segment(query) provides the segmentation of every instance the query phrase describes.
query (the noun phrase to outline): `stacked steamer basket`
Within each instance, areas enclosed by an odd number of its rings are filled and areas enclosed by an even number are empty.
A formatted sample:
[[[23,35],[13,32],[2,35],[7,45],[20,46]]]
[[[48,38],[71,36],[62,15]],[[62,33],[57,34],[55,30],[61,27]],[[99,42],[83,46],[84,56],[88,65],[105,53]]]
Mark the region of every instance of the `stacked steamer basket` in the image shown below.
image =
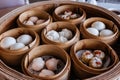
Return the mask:
[[[104,80],[117,79],[118,77],[117,73],[120,73],[119,66],[120,62],[119,64],[118,52],[115,52],[113,48],[116,48],[116,46],[119,42],[119,32],[120,20],[116,15],[109,11],[105,9],[92,5],[86,3],[82,3],[66,1],[42,1],[44,2],[39,2],[24,6],[12,11],[4,16],[0,19],[0,32],[1,30],[0,40],[2,43],[2,39],[6,37],[15,37],[15,39],[21,35],[22,34],[27,34],[31,35],[33,39],[33,43],[31,42],[28,46],[29,50],[25,48],[22,48],[18,50],[9,50],[9,48],[5,49],[1,46],[0,53],[0,57],[1,59],[4,63],[1,62],[0,68],[0,74],[2,79],[6,78],[16,79],[26,79],[30,80],[34,79],[51,80],[66,80],[85,79],[92,80],[96,79],[97,80],[102,79]],[[100,21],[104,23],[107,29],[111,30],[112,35],[105,37],[107,36],[101,37],[99,33],[97,36],[96,36],[87,31],[87,28],[93,27],[91,26],[95,21]],[[19,70],[18,68],[16,72],[13,67],[16,63],[19,67]],[[92,58],[87,58],[85,54],[89,55],[88,54],[92,55]],[[9,78],[8,78],[8,74],[4,73],[7,71],[10,73]],[[100,55],[96,56],[97,53],[102,54],[102,59]],[[13,13],[17,13],[15,14],[13,16]],[[109,77],[104,77],[104,76],[108,76]],[[18,26],[20,27],[22,28],[18,28]],[[97,52],[95,55],[95,51]],[[12,66],[8,66],[8,65],[12,65]],[[1,70],[4,69],[5,71]],[[95,65],[92,64],[95,63]],[[41,24],[36,24],[39,23]]]

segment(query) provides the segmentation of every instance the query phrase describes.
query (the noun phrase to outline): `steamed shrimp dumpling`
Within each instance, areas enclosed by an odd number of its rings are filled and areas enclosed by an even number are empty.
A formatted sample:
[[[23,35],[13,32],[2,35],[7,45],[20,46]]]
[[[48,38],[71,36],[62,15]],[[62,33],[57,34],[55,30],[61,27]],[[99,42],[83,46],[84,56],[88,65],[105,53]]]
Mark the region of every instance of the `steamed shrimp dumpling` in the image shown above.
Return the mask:
[[[43,58],[39,57],[34,59],[33,60],[31,64],[31,68],[36,71],[40,71],[42,68],[43,70],[43,68],[45,64],[45,60],[44,62]]]
[[[52,71],[47,69],[43,69],[39,74],[40,77],[45,77],[50,76],[54,76],[56,74]]]
[[[47,69],[51,70],[55,71],[53,70],[57,70],[58,60],[59,62],[59,60],[55,58],[50,58],[52,59],[48,59],[46,62],[46,65]]]

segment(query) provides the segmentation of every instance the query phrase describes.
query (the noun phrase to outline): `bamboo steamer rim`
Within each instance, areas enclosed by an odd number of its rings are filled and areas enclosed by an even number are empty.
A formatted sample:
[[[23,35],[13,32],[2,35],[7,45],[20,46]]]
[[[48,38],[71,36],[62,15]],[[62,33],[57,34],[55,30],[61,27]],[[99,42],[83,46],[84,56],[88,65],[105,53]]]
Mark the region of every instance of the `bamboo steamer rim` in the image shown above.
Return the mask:
[[[31,76],[36,77],[36,78],[49,79],[51,80],[51,79],[57,79],[58,77],[62,76],[62,73],[65,73],[66,71],[68,71],[71,65],[70,57],[68,56],[67,52],[63,49],[55,45],[51,45],[49,44],[47,45],[46,43],[45,45],[38,46],[32,49],[29,53],[25,55],[25,57],[23,58],[23,60],[22,60],[22,68],[24,72],[25,73]],[[31,54],[33,50],[33,51],[37,49],[44,48],[45,47],[57,48],[57,49],[60,49],[64,53],[64,55],[66,57],[66,62],[65,62],[65,65],[64,68],[59,73],[52,76],[47,76],[47,77],[39,77],[40,76],[34,75],[27,70],[28,65],[27,66],[23,66],[25,63],[24,61],[26,59],[29,58],[29,54]],[[28,57],[27,57],[28,56]],[[29,63],[28,63],[29,64]],[[69,65],[68,65],[69,64]]]
[[[74,22],[81,20],[82,22],[82,19],[86,18],[86,14],[84,10],[78,6],[76,5],[64,4],[66,5],[61,5],[56,8],[53,13],[55,19],[56,18],[59,20],[65,21]],[[81,15],[80,17],[73,19],[69,19],[69,20],[61,18],[59,15],[60,14],[56,12],[59,11],[59,8],[65,8],[63,7],[67,8],[71,9],[78,8],[82,14]],[[69,7],[70,7],[71,8],[69,8]]]
[[[103,39],[103,40],[106,40],[107,38],[113,38],[114,36],[120,36],[118,34],[119,33],[119,30],[116,25],[110,20],[101,17],[92,17],[87,19],[83,22],[82,27],[80,27],[81,28],[81,33],[83,33],[83,34],[86,33],[87,35],[90,35],[90,37],[97,38],[97,39]],[[95,19],[92,21],[92,23],[90,22],[91,25],[93,22],[95,22],[95,21],[102,21],[104,24],[106,25],[106,22],[108,22],[113,25],[113,28],[115,28],[115,30],[114,31],[112,30],[115,33],[112,35],[111,36],[105,36],[104,38],[103,36],[96,36],[89,33],[86,29],[86,27],[88,27],[88,26],[85,26],[85,24],[87,21],[90,21],[91,19]],[[103,22],[103,21],[106,21],[106,22]],[[84,32],[83,32],[84,29]],[[89,23],[89,22],[88,23]]]
[[[20,26],[21,24],[21,27],[25,26],[27,28],[36,28],[40,26],[43,26],[53,21],[51,16],[49,15],[50,14],[45,11],[41,10],[34,9],[32,10],[28,10],[20,14],[17,20],[17,22]],[[46,15],[45,17],[49,18],[44,20],[46,21],[40,24],[31,25],[27,25],[23,24],[23,21],[22,23],[21,18],[25,15],[27,14],[26,18],[27,16],[28,18],[32,16],[35,16],[40,17],[42,13],[43,14]],[[30,15],[30,13],[31,13],[31,14]],[[43,17],[43,16],[42,15],[42,17]]]
[[[76,65],[81,65],[82,67],[81,69],[87,72],[89,72],[89,73],[100,74],[101,72],[103,72],[113,67],[113,65],[117,64],[117,63],[119,59],[118,58],[117,54],[115,52],[109,45],[99,40],[96,40],[96,39],[84,39],[84,40],[81,40],[77,42],[76,44],[73,45],[71,48],[71,53],[70,53],[71,58],[73,59],[74,58],[75,60],[73,60],[76,63]],[[78,43],[83,42],[86,40],[86,41],[94,41],[94,42],[97,41],[99,43],[103,44],[105,46],[110,49],[110,52],[112,51],[113,55],[116,57],[115,61],[113,62],[114,63],[106,68],[102,68],[102,69],[95,69],[90,67],[86,65],[82,61],[78,59],[75,54],[76,53],[76,50],[74,50],[74,48]],[[92,72],[89,72],[89,69],[91,71],[92,70]],[[83,66],[85,69],[83,69]],[[113,57],[113,56],[111,55]],[[110,55],[110,54],[109,54]],[[82,65],[81,64],[82,64]]]
[[[45,38],[47,43],[55,44],[58,45],[62,45],[60,46],[64,45],[64,46],[69,44],[74,41],[76,37],[78,37],[80,33],[76,26],[75,25],[68,22],[59,21],[57,22],[51,23],[42,31],[42,35],[43,35],[42,39]],[[62,23],[63,24],[68,24],[72,26],[73,26],[75,35],[69,40],[68,41],[63,43],[61,42],[56,42],[48,39],[45,35],[47,31],[47,27],[48,27],[52,24],[57,24],[57,27],[59,30],[60,26],[58,25]],[[56,30],[55,28],[54,30]],[[72,32],[73,32],[73,31],[72,30]]]
[[[8,33],[9,32],[13,31],[13,32],[17,30],[18,31],[22,31],[27,30],[28,32],[32,32],[32,34],[33,34],[35,38],[34,39],[29,45],[23,48],[17,50],[13,50],[5,49],[1,47],[0,48],[6,53],[3,53],[7,55],[9,52],[9,55],[21,55],[21,53],[25,54],[23,53],[28,51],[36,45],[38,45],[38,44],[40,40],[38,35],[35,31],[23,28],[15,28],[13,29],[9,30],[0,35],[2,37],[2,34],[5,38],[4,34]],[[32,47],[31,44],[32,44],[35,43]],[[22,33],[24,33],[23,31]],[[21,34],[21,33],[20,32],[20,34]],[[3,38],[1,38],[1,39],[2,39]],[[29,46],[29,47],[28,48],[28,46]]]

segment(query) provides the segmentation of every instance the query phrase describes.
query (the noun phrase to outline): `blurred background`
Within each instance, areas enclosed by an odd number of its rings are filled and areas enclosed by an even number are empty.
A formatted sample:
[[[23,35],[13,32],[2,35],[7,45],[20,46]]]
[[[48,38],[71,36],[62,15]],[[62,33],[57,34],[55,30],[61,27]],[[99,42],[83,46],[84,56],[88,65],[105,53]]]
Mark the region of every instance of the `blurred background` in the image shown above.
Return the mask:
[[[120,0],[95,0],[99,2],[105,2],[105,3],[118,3],[119,2],[120,3]],[[37,2],[37,1],[47,1],[47,0],[29,0],[30,1],[30,3]],[[82,1],[82,0],[73,0],[73,1]],[[88,1],[88,0],[85,0],[85,1]],[[68,0],[69,2],[70,0]],[[60,0],[59,0],[60,1]],[[71,0],[72,1],[72,0]]]
[[[106,9],[113,10],[111,9],[116,10],[120,11],[120,0],[62,0],[65,1],[74,1],[81,2],[85,2],[95,5],[106,8]],[[31,3],[39,1],[48,1],[46,0],[29,0],[30,2]],[[55,0],[56,2],[57,0]],[[61,1],[59,0],[57,1]],[[51,0],[52,1],[54,0]],[[50,0],[49,0],[49,1],[50,1]]]

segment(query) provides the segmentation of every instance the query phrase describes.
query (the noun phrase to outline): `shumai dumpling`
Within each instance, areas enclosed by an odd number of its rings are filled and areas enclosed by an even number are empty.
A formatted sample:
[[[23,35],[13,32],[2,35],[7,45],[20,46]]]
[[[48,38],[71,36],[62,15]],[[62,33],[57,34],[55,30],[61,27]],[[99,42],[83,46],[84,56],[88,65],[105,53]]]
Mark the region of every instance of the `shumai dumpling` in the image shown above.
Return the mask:
[[[93,57],[94,55],[90,52],[92,51],[87,50],[84,52],[83,53],[81,57],[82,62],[88,64],[89,62]]]
[[[97,57],[94,57],[90,60],[89,65],[90,67],[95,68],[101,68],[102,67],[102,63],[103,64],[101,59]]]
[[[99,50],[94,50],[93,52],[94,56],[99,58],[103,60],[105,57],[105,53],[103,51]]]

